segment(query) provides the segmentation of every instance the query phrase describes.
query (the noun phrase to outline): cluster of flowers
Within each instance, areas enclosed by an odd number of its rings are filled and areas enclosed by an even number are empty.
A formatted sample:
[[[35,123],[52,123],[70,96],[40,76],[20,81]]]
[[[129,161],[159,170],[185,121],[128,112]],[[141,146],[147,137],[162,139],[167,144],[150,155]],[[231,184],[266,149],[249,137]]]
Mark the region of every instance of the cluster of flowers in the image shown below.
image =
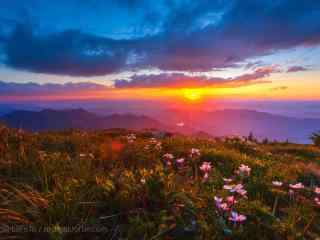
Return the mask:
[[[167,153],[163,155],[164,160],[165,160],[167,165],[170,166],[172,165],[174,158],[173,154]],[[191,158],[198,157],[201,155],[200,150],[198,149],[192,148],[190,151],[190,155],[189,155]],[[177,166],[182,166],[185,162],[185,158],[178,158],[174,161],[179,165]]]
[[[300,182],[299,182],[295,184],[289,184],[289,194],[293,195],[295,191],[300,190],[305,188],[305,186]],[[314,199],[315,204],[318,206],[320,206],[320,197],[319,199],[320,191],[320,187],[315,187],[313,191],[316,195],[316,197]],[[276,187],[281,187],[283,186],[283,182],[279,181],[272,181],[272,185]]]
[[[247,192],[244,187],[245,186],[241,183],[236,183],[232,184],[233,179],[229,178],[223,178],[224,182],[223,190],[228,190],[231,195],[225,198],[227,199],[223,200],[225,199],[219,197],[215,197],[215,204],[219,212],[227,216],[228,220],[236,224],[237,223],[243,223],[247,218],[246,216],[237,212],[233,210],[233,208],[238,201],[237,198],[247,198]],[[251,168],[247,165],[241,164],[237,170],[235,171],[237,175],[242,176],[240,177],[249,176],[251,172]]]

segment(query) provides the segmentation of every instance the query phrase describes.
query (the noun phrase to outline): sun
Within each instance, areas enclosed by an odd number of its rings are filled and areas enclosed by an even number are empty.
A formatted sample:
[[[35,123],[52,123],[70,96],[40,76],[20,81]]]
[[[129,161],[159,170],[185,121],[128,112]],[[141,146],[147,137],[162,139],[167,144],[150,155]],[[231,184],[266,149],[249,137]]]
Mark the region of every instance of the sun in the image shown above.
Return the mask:
[[[200,89],[185,89],[183,92],[183,94],[184,98],[190,101],[197,101],[201,99],[202,98],[202,94]]]

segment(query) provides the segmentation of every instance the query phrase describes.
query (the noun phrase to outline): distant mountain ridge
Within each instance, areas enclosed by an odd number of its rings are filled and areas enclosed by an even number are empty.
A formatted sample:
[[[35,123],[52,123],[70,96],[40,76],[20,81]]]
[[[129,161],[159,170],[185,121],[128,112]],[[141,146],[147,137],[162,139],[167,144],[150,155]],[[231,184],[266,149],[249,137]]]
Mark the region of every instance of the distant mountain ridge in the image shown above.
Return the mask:
[[[153,119],[143,115],[123,114],[114,114],[107,116],[100,116],[82,109],[75,109],[59,110],[45,109],[41,111],[25,111],[21,110],[12,112],[1,117],[0,120],[10,127],[17,128],[21,128],[33,131],[54,130],[58,130],[74,128],[85,129],[95,129],[118,128],[124,128],[138,130],[149,128],[167,129],[168,127]]]
[[[169,122],[175,122],[184,120],[186,124],[192,125],[196,131],[203,131],[214,136],[220,136],[235,135],[248,136],[251,132],[260,139],[267,138],[273,140],[279,140],[283,141],[287,140],[299,143],[305,143],[310,142],[310,137],[312,133],[320,130],[320,119],[312,118],[296,118],[252,110],[242,109],[225,109],[221,110],[209,111],[181,112],[174,110],[170,110],[162,114],[162,117],[168,119]]]
[[[271,140],[276,140],[283,141],[287,140],[299,143],[306,143],[310,142],[310,137],[312,133],[320,130],[320,119],[303,119],[284,116],[251,110],[228,109],[211,111],[207,112],[201,111],[189,112],[185,111],[171,110],[160,112],[156,115],[149,115],[151,116],[123,113],[119,114],[115,113],[109,115],[107,110],[104,115],[81,109],[71,109],[61,110],[46,109],[39,111],[15,111],[0,117],[0,120],[10,127],[27,129],[32,131],[59,130],[74,128],[83,129],[99,129],[122,128],[136,130],[151,129],[155,129],[197,136],[224,136],[235,135],[248,136],[251,132],[259,139],[267,138]],[[184,127],[176,126],[182,122]]]

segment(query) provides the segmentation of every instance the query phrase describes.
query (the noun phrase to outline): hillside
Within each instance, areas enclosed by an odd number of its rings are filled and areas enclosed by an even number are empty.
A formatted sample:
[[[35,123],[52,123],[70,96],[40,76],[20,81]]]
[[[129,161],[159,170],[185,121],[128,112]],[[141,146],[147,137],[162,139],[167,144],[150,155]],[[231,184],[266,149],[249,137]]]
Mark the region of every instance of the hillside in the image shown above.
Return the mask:
[[[0,219],[3,238],[38,239],[212,239],[318,239],[320,235],[320,150],[317,146],[270,142],[260,143],[254,139],[236,138],[197,138],[168,135],[161,138],[154,136],[152,132],[134,132],[126,130],[109,130],[91,131],[75,130],[34,133],[29,133],[0,126],[0,133]],[[12,227],[24,227],[27,231]]]
[[[9,126],[15,128],[20,128],[34,131],[53,130],[59,130],[75,128],[80,129],[97,129],[120,128],[124,128],[136,130],[149,128],[166,129],[170,127],[165,126],[157,121],[148,117],[142,115],[124,114],[114,114],[106,116],[100,116],[81,109],[54,110],[50,109],[46,109],[41,111],[14,111],[1,117],[0,116],[0,121],[2,121]]]

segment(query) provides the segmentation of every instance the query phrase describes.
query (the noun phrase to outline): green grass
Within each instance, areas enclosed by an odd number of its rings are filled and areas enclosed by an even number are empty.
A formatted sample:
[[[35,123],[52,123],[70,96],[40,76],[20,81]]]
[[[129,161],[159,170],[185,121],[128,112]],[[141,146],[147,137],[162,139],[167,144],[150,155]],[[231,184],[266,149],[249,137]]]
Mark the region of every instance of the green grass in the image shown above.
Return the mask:
[[[169,136],[152,140],[152,132],[135,132],[136,139],[129,143],[127,137],[130,132],[122,129],[91,132],[73,130],[32,134],[0,126],[0,223],[3,229],[0,239],[16,238],[21,239],[315,239],[320,238],[320,208],[313,199],[317,196],[314,190],[316,186],[320,186],[320,147],[285,143],[259,143],[238,138],[228,139],[200,139],[178,136]],[[224,178],[233,178],[233,184],[242,184],[247,192],[245,197],[224,189]],[[228,205],[230,210],[223,211],[216,205],[215,196],[225,198],[234,195],[238,203]],[[231,210],[246,216],[246,221],[235,223],[229,220]],[[249,176],[235,173],[242,163],[252,168]],[[212,167],[206,180],[200,168],[203,162],[209,162]],[[289,184],[302,183],[306,187],[289,195]],[[174,154],[174,158],[169,166],[163,156],[166,153]],[[200,149],[201,156],[190,157],[191,148]],[[271,184],[275,180],[282,181],[284,186],[276,187]],[[181,166],[175,162],[176,158],[184,158],[185,162]],[[27,231],[17,230],[13,227],[28,227]]]

